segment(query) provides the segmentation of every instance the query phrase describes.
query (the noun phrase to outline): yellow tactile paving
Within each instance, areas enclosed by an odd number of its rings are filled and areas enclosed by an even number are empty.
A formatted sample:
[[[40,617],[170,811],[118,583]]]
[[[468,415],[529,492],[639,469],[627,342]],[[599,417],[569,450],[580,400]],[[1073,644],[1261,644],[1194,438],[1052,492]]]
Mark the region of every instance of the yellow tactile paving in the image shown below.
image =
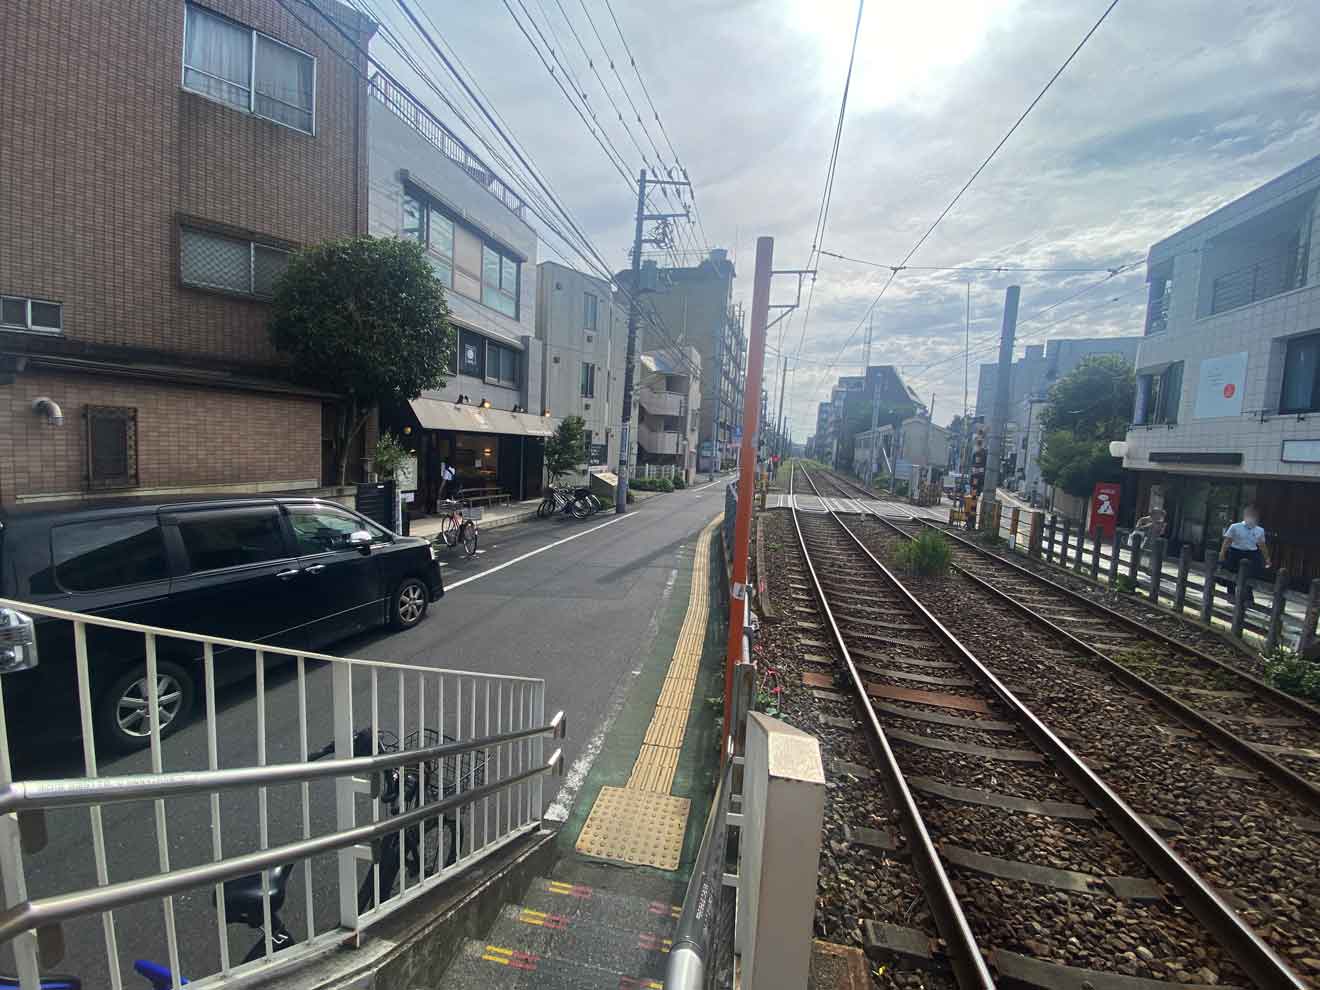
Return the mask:
[[[577,851],[600,858],[672,870],[677,869],[691,802],[670,795],[690,711],[709,618],[709,557],[711,541],[723,517],[718,515],[700,534],[695,552],[689,604],[650,725],[625,788],[603,787],[576,842]]]

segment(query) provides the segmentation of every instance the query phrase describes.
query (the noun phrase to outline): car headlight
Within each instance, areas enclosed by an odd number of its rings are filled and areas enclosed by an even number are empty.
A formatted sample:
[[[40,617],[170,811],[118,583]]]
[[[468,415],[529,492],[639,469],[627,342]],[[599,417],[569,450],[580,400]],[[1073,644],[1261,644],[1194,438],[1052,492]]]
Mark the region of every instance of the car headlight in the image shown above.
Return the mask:
[[[437,554],[436,547],[434,543],[428,543],[428,547],[430,554],[430,556],[433,561],[437,559]]]
[[[8,608],[0,608],[0,674],[32,669],[38,665],[38,659],[34,623],[32,618],[24,613]]]

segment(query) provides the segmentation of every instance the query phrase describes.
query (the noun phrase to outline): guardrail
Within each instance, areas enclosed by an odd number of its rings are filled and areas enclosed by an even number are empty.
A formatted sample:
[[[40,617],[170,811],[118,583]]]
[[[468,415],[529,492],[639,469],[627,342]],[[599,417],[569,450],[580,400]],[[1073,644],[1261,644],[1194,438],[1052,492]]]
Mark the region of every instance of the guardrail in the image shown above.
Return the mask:
[[[562,767],[559,750],[545,758],[544,736],[563,737],[562,712],[547,721],[543,680],[342,657],[201,635],[0,599],[12,671],[0,678],[0,859],[6,906],[0,917],[0,943],[11,943],[23,990],[40,990],[40,970],[60,964],[66,942],[74,947],[83,983],[122,987],[125,958],[165,954],[169,971],[147,968],[163,986],[210,976],[208,986],[268,973],[370,935],[368,927],[540,825],[543,776]],[[29,672],[32,645],[51,642],[51,633],[68,634],[76,664],[66,693],[43,698],[50,711],[76,710],[83,737],[79,776],[14,780],[13,760],[31,756],[10,732],[5,706]],[[103,775],[92,711],[102,665],[125,658],[100,652],[111,632],[119,652],[133,641],[140,645],[149,735],[149,770]],[[203,725],[162,737],[161,671],[194,669],[206,696]],[[249,663],[256,690],[249,700],[242,685],[217,693],[217,668],[229,673]],[[243,923],[258,939],[239,963],[231,947],[229,927]],[[301,862],[303,897],[285,896]],[[87,971],[95,955],[105,962],[104,978]],[[130,861],[155,839],[145,867]],[[255,762],[231,759],[235,749],[255,751]],[[319,751],[310,746],[317,731],[332,737]],[[63,938],[64,925],[76,926],[73,939]]]

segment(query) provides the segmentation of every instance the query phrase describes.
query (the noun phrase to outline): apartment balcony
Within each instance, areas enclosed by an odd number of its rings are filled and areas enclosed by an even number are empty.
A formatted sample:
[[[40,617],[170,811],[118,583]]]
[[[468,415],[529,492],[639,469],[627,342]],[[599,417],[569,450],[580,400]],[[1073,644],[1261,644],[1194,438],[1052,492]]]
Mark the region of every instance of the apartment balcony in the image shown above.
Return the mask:
[[[1215,277],[1212,282],[1210,308],[1211,315],[1242,307],[1305,286],[1307,282],[1307,259],[1305,251],[1294,248],[1259,260],[1251,264]]]
[[[648,454],[657,455],[676,455],[682,451],[682,434],[677,431],[658,430],[647,424],[639,424],[638,433],[638,441]]]
[[[686,396],[680,393],[645,389],[639,392],[639,403],[643,410],[649,415],[672,417],[677,417],[685,414]]]

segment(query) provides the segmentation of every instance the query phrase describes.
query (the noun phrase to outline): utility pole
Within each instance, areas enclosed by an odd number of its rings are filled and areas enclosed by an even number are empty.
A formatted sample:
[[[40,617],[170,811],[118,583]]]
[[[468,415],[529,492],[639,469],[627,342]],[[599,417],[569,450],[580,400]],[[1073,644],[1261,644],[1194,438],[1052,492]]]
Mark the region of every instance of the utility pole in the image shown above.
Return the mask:
[[[995,401],[988,431],[988,445],[984,496],[993,499],[1001,477],[1001,464],[1004,434],[1008,417],[1011,386],[1012,359],[1020,293],[1020,286],[1012,285],[1007,288],[1006,294],[996,378]]]
[[[871,484],[876,472],[877,433],[878,427],[879,397],[877,388],[872,391],[871,438],[869,448],[867,486]],[[872,309],[868,322],[863,369],[863,379],[865,388],[865,377],[869,369],[869,364],[873,334],[874,313]]]
[[[745,389],[739,467],[739,482],[732,554],[732,582],[725,675],[723,731],[724,737],[721,753],[727,755],[729,735],[734,729],[732,722],[733,677],[735,666],[742,660],[742,644],[745,619],[744,606],[747,595],[748,565],[758,426],[758,408],[757,393],[761,390],[767,329],[774,240],[768,236],[757,239],[751,314],[751,332]]]
[[[782,364],[781,384],[775,441],[775,453],[782,455],[782,440],[784,429],[784,400],[788,366],[786,358],[781,355]]]
[[[715,361],[716,369],[713,386],[714,396],[714,412],[712,420],[712,456],[710,464],[709,481],[715,481],[717,472],[722,471],[722,444],[720,440],[723,381],[723,350],[724,332],[722,331],[716,339]]]
[[[634,372],[637,359],[637,336],[641,287],[642,248],[644,243],[663,243],[665,236],[662,231],[660,237],[644,238],[645,221],[687,217],[687,213],[646,214],[646,198],[648,183],[647,171],[644,167],[639,173],[638,198],[631,269],[631,285],[629,295],[628,331],[624,382],[618,475],[616,490],[616,514],[624,514],[627,510],[627,489],[632,446],[630,426],[634,384]],[[651,179],[649,185],[689,186],[687,181]]]

